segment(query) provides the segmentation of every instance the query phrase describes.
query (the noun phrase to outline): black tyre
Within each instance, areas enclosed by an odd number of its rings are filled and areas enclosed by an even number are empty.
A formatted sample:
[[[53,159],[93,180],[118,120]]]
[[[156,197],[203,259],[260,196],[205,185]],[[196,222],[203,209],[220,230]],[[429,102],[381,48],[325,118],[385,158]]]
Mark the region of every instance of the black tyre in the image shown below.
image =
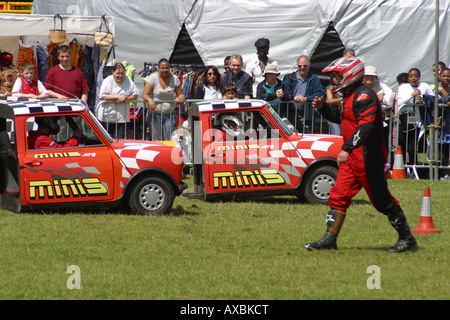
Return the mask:
[[[129,200],[130,209],[136,213],[144,215],[155,215],[167,213],[172,207],[174,199],[174,190],[170,183],[165,179],[161,177],[144,177],[134,185],[130,193]]]
[[[327,204],[330,193],[330,189],[334,186],[337,175],[338,169],[334,167],[330,166],[322,166],[309,173],[307,177],[306,184],[304,190],[304,194],[305,198],[309,203],[314,204]]]

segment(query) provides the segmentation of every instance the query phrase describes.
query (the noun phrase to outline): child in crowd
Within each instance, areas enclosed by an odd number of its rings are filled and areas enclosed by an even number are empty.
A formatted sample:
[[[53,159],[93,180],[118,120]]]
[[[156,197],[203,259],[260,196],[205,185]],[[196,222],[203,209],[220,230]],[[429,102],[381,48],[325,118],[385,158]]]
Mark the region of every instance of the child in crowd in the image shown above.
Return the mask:
[[[223,89],[223,99],[236,99],[237,89],[235,84],[233,83],[228,83],[230,84],[226,84]]]
[[[41,81],[33,79],[34,75],[34,65],[28,62],[24,62],[20,67],[21,71],[21,77],[17,78],[12,89],[12,96],[25,97],[25,98],[40,99],[48,98],[49,96],[47,89],[44,86]]]

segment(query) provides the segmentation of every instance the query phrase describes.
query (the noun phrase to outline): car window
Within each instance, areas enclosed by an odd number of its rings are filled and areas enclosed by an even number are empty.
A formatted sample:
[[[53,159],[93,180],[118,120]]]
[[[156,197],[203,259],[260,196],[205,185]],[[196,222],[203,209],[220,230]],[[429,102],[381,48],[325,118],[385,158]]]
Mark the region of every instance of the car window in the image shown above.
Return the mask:
[[[26,128],[28,135],[28,149],[34,149],[34,146],[30,146],[32,140],[31,136],[37,133],[39,128],[38,123],[45,123],[53,127],[53,131],[49,133],[49,137],[56,141],[57,143],[62,144],[73,136],[73,130],[77,127],[81,129],[82,135],[78,140],[78,144],[77,147],[90,146],[90,145],[103,144],[83,117],[79,116],[65,115],[67,116],[49,116],[29,117],[26,122]]]
[[[237,141],[244,140],[249,140],[272,139],[278,137],[278,133],[262,112],[258,111],[241,111],[239,112],[230,112],[226,113],[222,112],[213,114],[211,118],[211,127],[222,132],[222,134],[225,140],[233,140]]]

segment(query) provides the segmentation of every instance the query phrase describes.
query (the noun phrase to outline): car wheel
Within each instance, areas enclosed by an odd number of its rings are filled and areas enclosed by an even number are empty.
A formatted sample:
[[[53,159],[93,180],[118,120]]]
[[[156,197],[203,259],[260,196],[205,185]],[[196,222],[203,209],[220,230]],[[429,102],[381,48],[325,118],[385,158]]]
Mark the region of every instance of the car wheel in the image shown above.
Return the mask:
[[[330,193],[331,188],[334,186],[337,175],[338,169],[334,167],[330,166],[323,166],[316,169],[309,174],[307,178],[304,193],[305,198],[309,203],[314,204],[327,204]]]
[[[167,213],[171,208],[175,197],[173,188],[169,182],[163,178],[159,177],[145,177],[136,183],[130,193],[129,201],[130,207],[133,212],[145,215],[155,215]]]

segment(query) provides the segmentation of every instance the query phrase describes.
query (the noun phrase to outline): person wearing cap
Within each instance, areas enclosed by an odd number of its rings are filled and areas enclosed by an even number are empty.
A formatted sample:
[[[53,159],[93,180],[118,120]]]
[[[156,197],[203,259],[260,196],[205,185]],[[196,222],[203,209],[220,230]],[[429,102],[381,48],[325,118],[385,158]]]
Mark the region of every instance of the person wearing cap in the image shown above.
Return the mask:
[[[257,87],[260,82],[264,80],[264,76],[263,76],[266,66],[270,64],[274,65],[278,67],[277,61],[269,57],[268,56],[270,45],[269,39],[264,38],[260,38],[254,44],[256,48],[257,52],[257,56],[248,62],[246,65],[245,71],[252,76],[253,84],[253,96],[257,96]]]
[[[363,83],[366,86],[370,88],[375,92],[382,107],[384,115],[384,122],[385,132],[384,130],[386,148],[390,145],[388,143],[389,139],[388,122],[391,108],[392,110],[392,105],[389,105],[389,102],[392,91],[390,88],[379,79],[376,68],[373,66],[366,66],[364,70],[364,74]]]
[[[260,82],[257,86],[256,98],[261,99],[267,101],[271,101],[271,105],[274,110],[282,117],[286,117],[287,113],[287,103],[281,103],[282,100],[286,102],[292,99],[289,88],[279,79],[277,77],[281,74],[278,70],[278,66],[274,64],[268,64],[265,69],[264,74],[264,80]]]
[[[375,91],[380,102],[384,101],[383,100],[384,95],[384,91],[380,81],[378,78],[377,72],[375,67],[373,66],[366,66],[364,72],[364,77],[363,81],[364,85],[370,88]]]

